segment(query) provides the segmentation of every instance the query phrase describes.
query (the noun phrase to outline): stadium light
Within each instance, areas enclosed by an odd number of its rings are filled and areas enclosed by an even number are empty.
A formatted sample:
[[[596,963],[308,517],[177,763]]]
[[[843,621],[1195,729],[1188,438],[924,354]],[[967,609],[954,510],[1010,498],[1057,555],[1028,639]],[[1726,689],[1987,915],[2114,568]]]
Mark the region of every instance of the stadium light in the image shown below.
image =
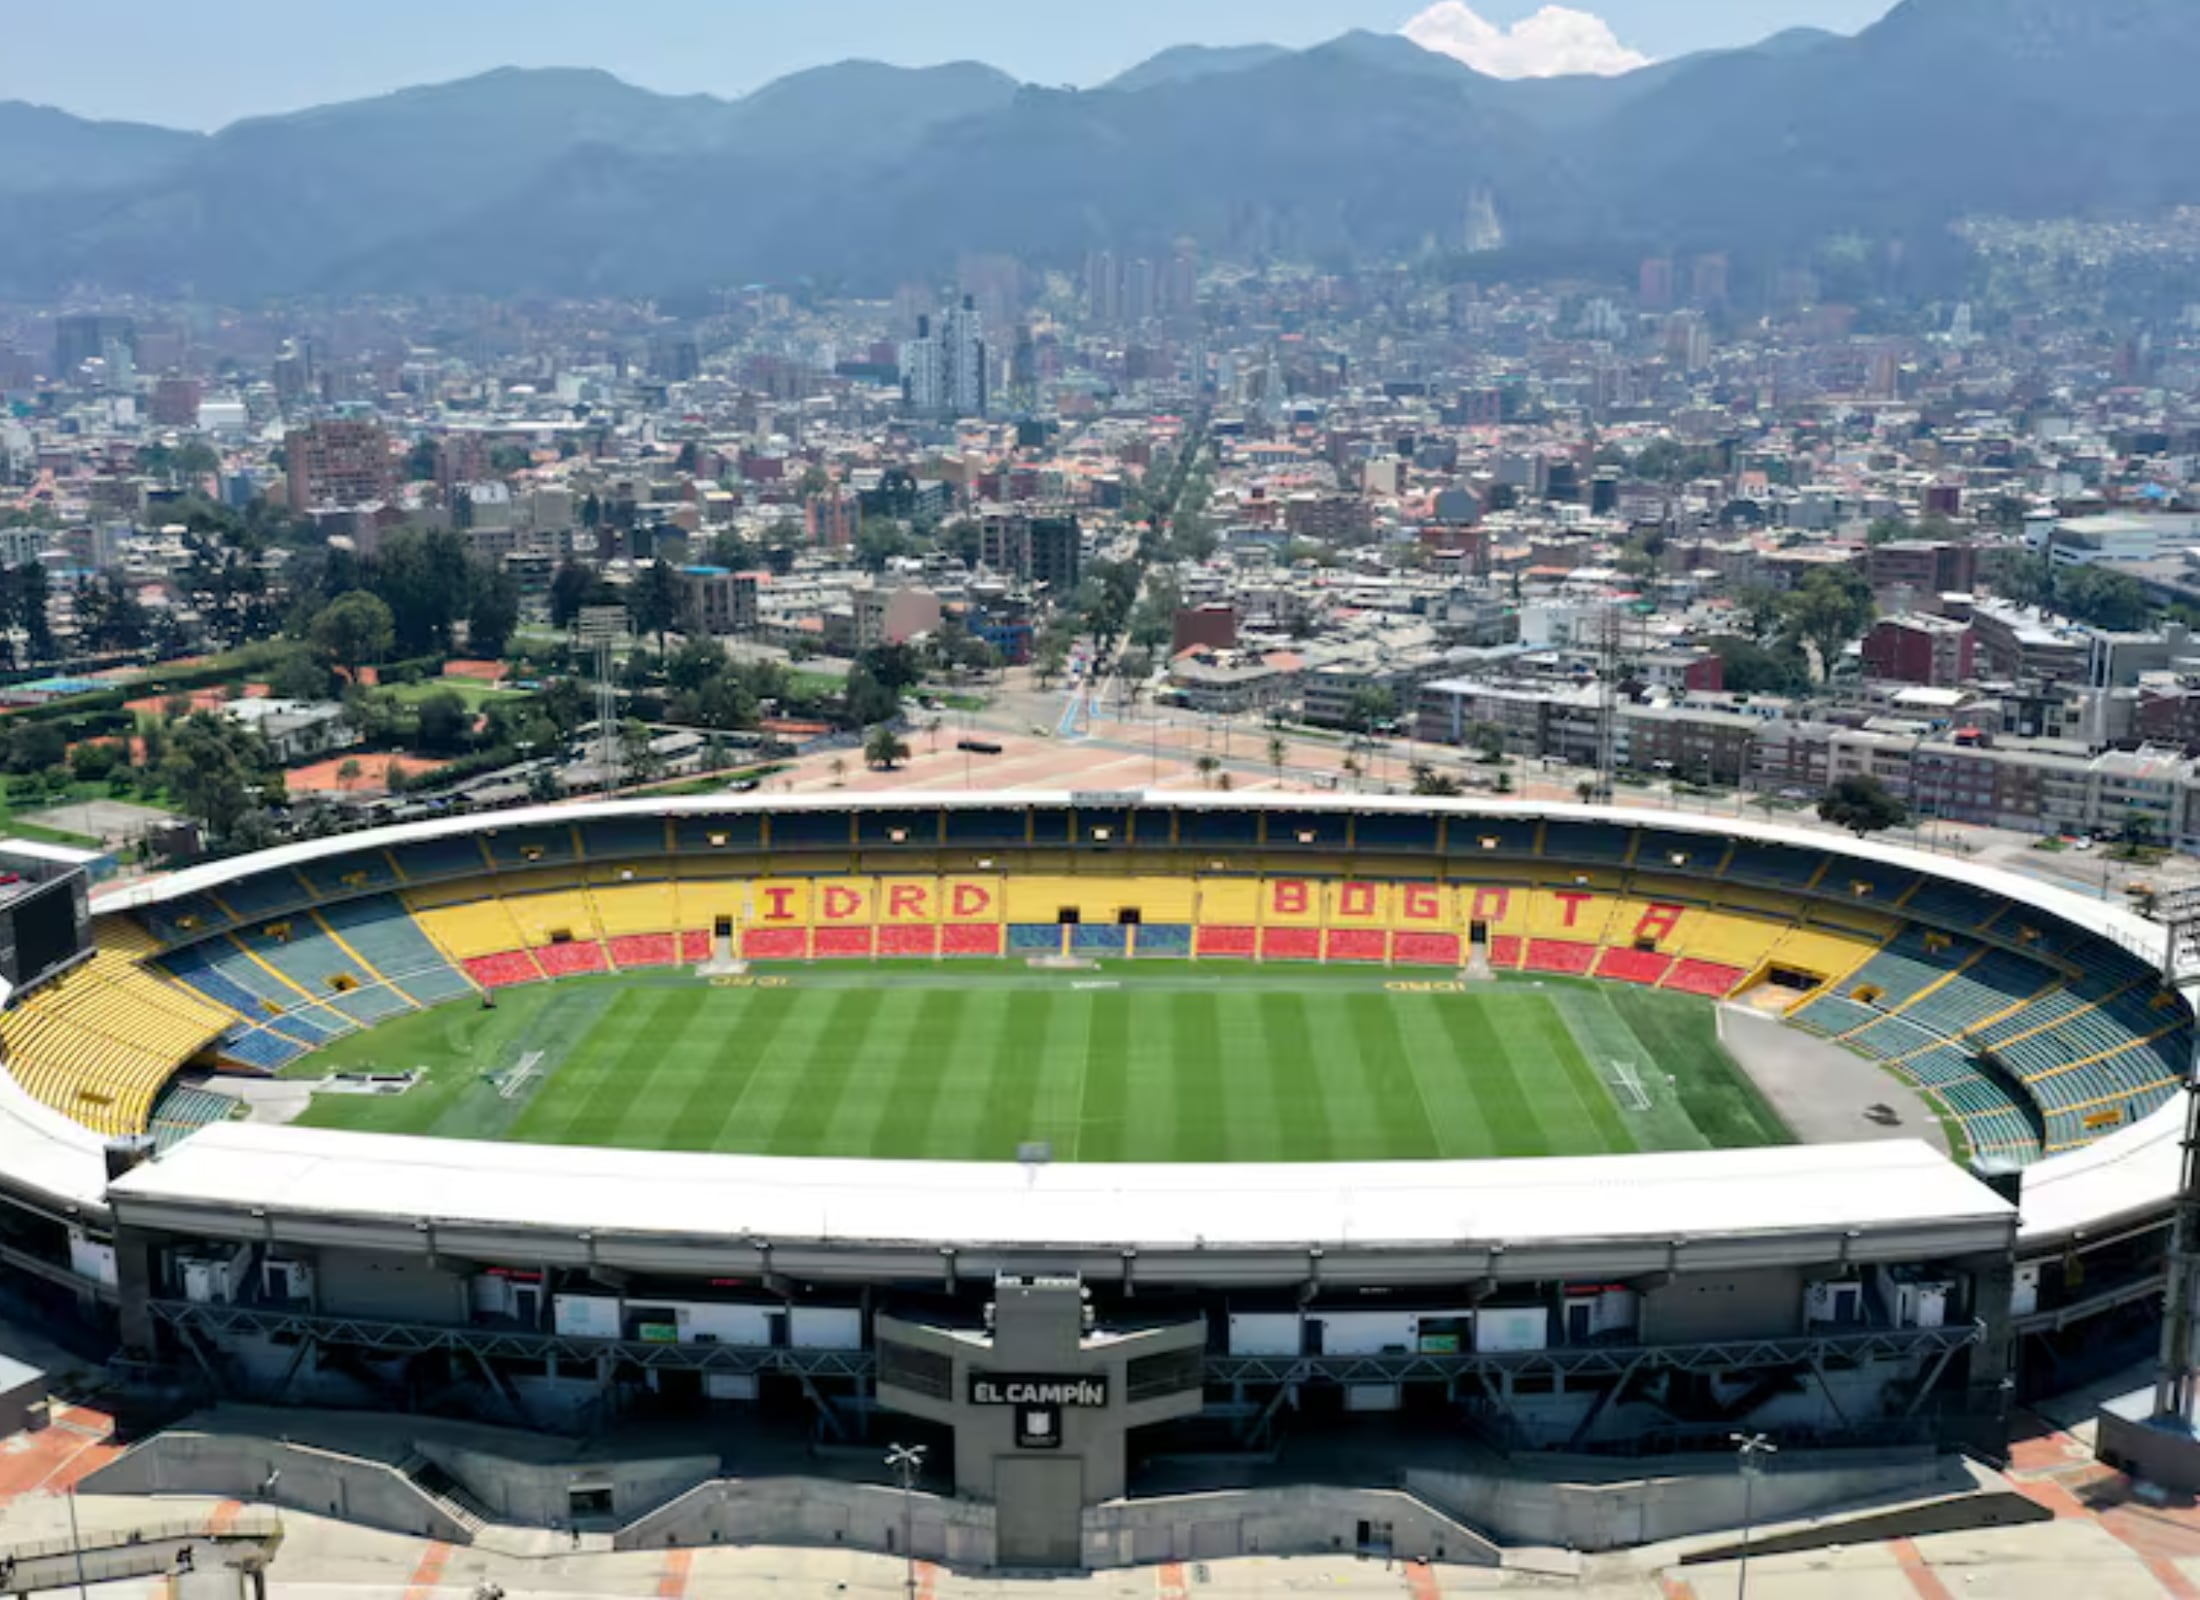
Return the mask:
[[[916,1563],[913,1547],[913,1488],[916,1477],[922,1468],[927,1448],[922,1445],[905,1445],[891,1444],[884,1460],[899,1476],[903,1505],[903,1542],[906,1592],[910,1600],[915,1600],[917,1589]]]
[[[1737,1450],[1739,1470],[1744,1484],[1744,1508],[1743,1533],[1737,1578],[1736,1600],[1746,1600],[1749,1549],[1753,1531],[1753,1491],[1755,1479],[1763,1472],[1761,1457],[1779,1453],[1777,1448],[1764,1433],[1747,1434],[1734,1431],[1729,1438]]]

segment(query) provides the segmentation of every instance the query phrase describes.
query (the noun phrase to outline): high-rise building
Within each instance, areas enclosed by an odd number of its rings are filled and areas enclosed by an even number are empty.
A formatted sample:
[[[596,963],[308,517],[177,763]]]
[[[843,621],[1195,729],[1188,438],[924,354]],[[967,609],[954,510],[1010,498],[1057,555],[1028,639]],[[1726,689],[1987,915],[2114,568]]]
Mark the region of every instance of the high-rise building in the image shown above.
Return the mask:
[[[1086,270],[1086,311],[1089,319],[1098,324],[1111,324],[1121,319],[1122,281],[1119,264],[1111,251],[1097,250],[1088,255]]]
[[[855,493],[843,487],[835,486],[810,495],[805,502],[806,533],[811,544],[831,548],[844,548],[853,545],[860,530],[860,501]]]
[[[1170,262],[1165,294],[1166,308],[1169,315],[1185,322],[1195,321],[1198,310],[1199,263],[1196,246],[1189,240],[1179,243]]]
[[[940,418],[984,417],[989,407],[988,353],[983,334],[983,318],[971,296],[964,296],[959,305],[942,314],[935,327],[930,317],[919,316],[916,338],[903,346],[901,360],[904,402],[913,413]]]
[[[1157,315],[1157,278],[1154,262],[1142,257],[1132,263],[1128,274],[1124,296],[1126,320],[1134,324],[1143,324]]]
[[[128,345],[134,340],[134,323],[127,317],[93,313],[68,315],[58,318],[55,325],[55,377],[66,380],[74,376],[85,363],[94,359],[107,360],[116,345]]]
[[[1722,253],[1700,256],[1692,263],[1691,300],[1696,306],[1709,309],[1723,306],[1729,298],[1729,257]]]
[[[378,422],[336,419],[289,431],[285,441],[285,473],[289,504],[296,514],[319,508],[365,507],[388,500],[396,490],[396,469],[388,436]]]
[[[1675,266],[1671,257],[1654,257],[1643,260],[1639,271],[1638,298],[1641,308],[1647,311],[1664,311],[1673,307],[1675,300]]]

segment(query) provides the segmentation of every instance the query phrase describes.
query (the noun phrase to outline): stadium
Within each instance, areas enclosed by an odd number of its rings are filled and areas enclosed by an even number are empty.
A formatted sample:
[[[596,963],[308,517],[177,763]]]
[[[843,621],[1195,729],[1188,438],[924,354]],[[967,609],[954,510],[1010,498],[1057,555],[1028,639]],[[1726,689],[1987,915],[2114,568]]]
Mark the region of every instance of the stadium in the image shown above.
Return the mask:
[[[1750,1427],[1797,1451],[2000,1449],[2014,1398],[2071,1384],[2155,1337],[2176,1192],[2192,1011],[2164,976],[2163,930],[2113,907],[1976,864],[1767,823],[1527,803],[1115,794],[606,802],[429,822],[291,845],[93,896],[71,882],[6,906],[10,1002],[0,1017],[0,1251],[23,1283],[112,1325],[135,1369],[210,1397],[467,1416],[510,1427],[599,1436],[651,1417],[707,1418],[737,1453],[925,1442],[936,1496],[906,1534],[877,1484],[813,1485],[779,1512],[705,1471],[670,1490],[646,1473],[576,1479],[569,1514],[634,1542],[825,1538],[984,1565],[1078,1566],[1353,1544],[1458,1552],[1473,1510],[1448,1451],[1464,1443],[1504,1462],[1684,1459]],[[455,1537],[467,1530],[465,1475],[424,1459],[401,1464]],[[1307,1497],[1377,1450],[1405,1501]]]

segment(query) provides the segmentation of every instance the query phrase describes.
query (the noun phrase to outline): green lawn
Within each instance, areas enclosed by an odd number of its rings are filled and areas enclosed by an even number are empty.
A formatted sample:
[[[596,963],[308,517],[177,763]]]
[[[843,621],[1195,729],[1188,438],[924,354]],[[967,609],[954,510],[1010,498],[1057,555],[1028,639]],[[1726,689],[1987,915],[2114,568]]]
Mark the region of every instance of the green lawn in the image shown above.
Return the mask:
[[[469,1001],[394,1021],[294,1064],[291,1076],[318,1077],[336,1068],[425,1069],[425,1080],[399,1097],[315,1096],[309,1125],[538,1142],[801,1155],[1009,1160],[1023,1141],[1050,1140],[1057,1161],[1332,1161],[1587,1154],[1783,1143],[1789,1136],[1717,1042],[1710,1005],[1685,997],[1566,983],[1392,988],[1382,972],[1199,964],[1080,975],[916,964],[761,971],[745,986],[668,973],[579,980],[502,992],[494,1011]],[[492,1078],[540,1051],[537,1074],[508,1096]],[[1649,1095],[1645,1110],[1611,1087],[1627,1063]]]
[[[478,710],[484,705],[493,701],[522,699],[526,697],[524,691],[493,686],[474,679],[459,677],[441,677],[410,684],[390,685],[390,693],[400,705],[412,706],[439,693],[452,692],[458,694],[470,710]]]

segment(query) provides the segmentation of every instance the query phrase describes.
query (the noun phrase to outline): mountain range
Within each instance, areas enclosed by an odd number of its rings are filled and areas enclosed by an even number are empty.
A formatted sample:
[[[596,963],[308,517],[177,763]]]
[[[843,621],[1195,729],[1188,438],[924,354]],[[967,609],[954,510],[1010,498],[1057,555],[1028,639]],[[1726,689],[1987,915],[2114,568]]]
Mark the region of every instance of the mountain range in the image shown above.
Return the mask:
[[[932,275],[977,251],[1072,267],[1094,248],[1161,254],[1186,237],[1211,253],[1329,259],[1460,248],[1476,197],[1489,198],[1512,246],[1619,265],[1650,249],[1724,249],[1757,260],[1791,259],[1835,235],[1930,245],[1961,214],[2121,216],[2200,199],[2188,153],[2200,131],[2200,100],[2182,92],[2182,64],[2200,44],[2200,7],[2188,0],[1908,0],[1854,38],[1802,31],[1607,78],[1495,80],[1395,35],[1353,33],[1312,49],[1178,47],[1086,92],[1031,86],[975,62],[912,70],[856,60],[787,77],[738,99],[659,96],[593,70],[513,70],[191,134],[0,102],[0,295],[43,298],[76,288],[234,299],[336,293],[669,293],[736,281],[809,279],[870,290]]]

